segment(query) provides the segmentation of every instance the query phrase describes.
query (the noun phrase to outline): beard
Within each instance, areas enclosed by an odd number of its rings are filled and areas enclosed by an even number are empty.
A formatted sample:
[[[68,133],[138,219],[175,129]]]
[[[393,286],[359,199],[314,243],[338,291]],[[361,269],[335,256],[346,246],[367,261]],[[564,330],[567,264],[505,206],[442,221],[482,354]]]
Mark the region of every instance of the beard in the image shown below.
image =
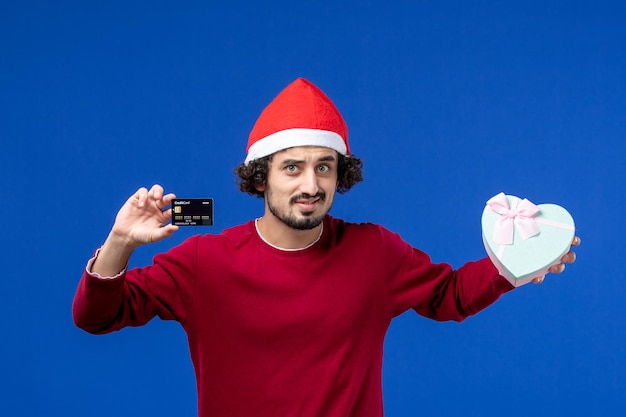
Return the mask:
[[[299,218],[292,213],[282,213],[271,204],[271,193],[268,193],[267,198],[267,203],[269,211],[282,222],[289,227],[298,230],[310,230],[315,228],[320,225],[323,221],[330,208],[327,211],[320,215],[314,216],[313,213],[301,213],[305,217]],[[321,192],[313,196],[306,194],[299,195],[291,198],[289,203],[291,207],[298,199],[305,198],[319,198],[321,202],[324,202],[326,198],[326,193]]]

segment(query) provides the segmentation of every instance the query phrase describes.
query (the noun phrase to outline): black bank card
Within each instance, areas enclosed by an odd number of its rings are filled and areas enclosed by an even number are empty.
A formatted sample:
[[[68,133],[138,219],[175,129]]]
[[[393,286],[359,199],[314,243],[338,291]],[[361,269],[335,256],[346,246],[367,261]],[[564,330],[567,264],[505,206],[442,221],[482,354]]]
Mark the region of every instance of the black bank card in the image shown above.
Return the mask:
[[[214,207],[212,198],[192,198],[188,199],[174,199],[171,204],[172,214],[172,225],[183,226],[212,226],[213,224]]]

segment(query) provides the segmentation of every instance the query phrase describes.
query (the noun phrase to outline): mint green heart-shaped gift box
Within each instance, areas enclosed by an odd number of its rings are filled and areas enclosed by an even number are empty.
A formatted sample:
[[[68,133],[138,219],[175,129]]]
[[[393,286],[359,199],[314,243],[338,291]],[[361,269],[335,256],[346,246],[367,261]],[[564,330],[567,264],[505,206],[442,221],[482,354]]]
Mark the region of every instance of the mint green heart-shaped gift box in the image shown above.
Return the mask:
[[[563,207],[553,204],[541,204],[536,206],[527,200],[522,200],[516,196],[500,194],[489,200],[482,214],[482,232],[484,245],[490,258],[500,273],[516,287],[526,284],[535,278],[544,276],[552,265],[559,263],[563,255],[569,251],[574,236],[575,228],[573,217]],[[534,208],[535,213],[528,216],[523,207],[530,207]],[[498,233],[508,233],[509,242],[505,243]],[[500,206],[494,210],[494,206],[491,202],[498,199]],[[531,233],[524,231],[525,226],[534,229]]]

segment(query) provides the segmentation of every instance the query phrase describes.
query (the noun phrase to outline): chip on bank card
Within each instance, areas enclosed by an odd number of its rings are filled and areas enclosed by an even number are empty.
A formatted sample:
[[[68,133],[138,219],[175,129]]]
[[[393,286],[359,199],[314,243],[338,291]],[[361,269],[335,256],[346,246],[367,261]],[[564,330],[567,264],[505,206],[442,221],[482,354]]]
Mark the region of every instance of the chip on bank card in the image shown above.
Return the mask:
[[[213,217],[214,211],[212,198],[190,198],[188,199],[174,199],[171,204],[172,212],[172,225],[183,226],[213,226]]]

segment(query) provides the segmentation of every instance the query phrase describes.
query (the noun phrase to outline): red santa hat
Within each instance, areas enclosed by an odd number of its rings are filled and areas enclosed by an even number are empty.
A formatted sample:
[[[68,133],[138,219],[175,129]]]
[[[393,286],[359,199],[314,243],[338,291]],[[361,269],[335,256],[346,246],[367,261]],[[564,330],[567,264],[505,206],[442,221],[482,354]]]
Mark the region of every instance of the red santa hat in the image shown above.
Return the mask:
[[[284,89],[262,112],[249,135],[245,165],[251,161],[291,147],[302,146],[319,146],[331,148],[344,155],[349,155],[348,134],[347,126],[339,111],[329,98],[317,86],[302,78],[298,78]]]

